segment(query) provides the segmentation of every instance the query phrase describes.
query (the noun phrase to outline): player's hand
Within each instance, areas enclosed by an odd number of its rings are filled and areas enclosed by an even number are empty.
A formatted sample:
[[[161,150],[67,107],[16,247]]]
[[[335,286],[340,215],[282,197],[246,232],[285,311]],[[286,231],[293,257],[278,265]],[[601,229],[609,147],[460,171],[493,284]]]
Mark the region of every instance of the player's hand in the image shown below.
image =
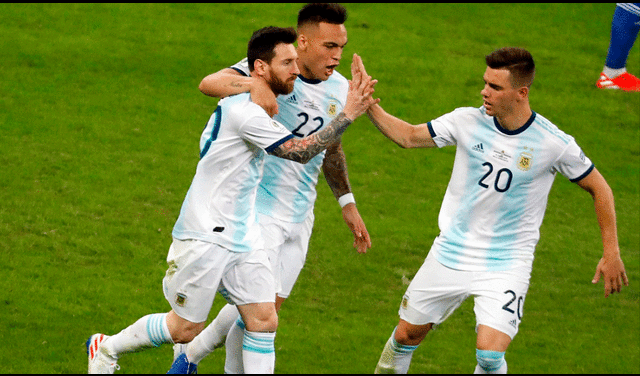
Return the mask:
[[[357,249],[358,253],[365,254],[368,248],[371,248],[371,242],[369,234],[363,221],[354,203],[349,203],[342,208],[342,212],[343,218],[354,235],[354,241],[353,246]]]
[[[354,54],[351,66],[352,78],[349,82],[349,89],[347,97],[347,101],[343,110],[344,114],[353,121],[354,120],[365,112],[370,106],[379,102],[379,99],[373,99],[374,87],[378,81],[373,79],[369,76],[362,73],[358,68],[358,62],[359,56]]]
[[[593,284],[598,283],[602,275],[603,276],[604,282],[604,293],[606,298],[611,294],[621,291],[622,285],[628,286],[628,280],[623,262],[619,255],[611,257],[602,257],[597,265],[596,272],[592,281]]]
[[[265,80],[261,78],[255,77],[252,82],[250,90],[251,100],[256,104],[263,108],[271,118],[272,117],[279,113],[278,112],[278,107],[276,99],[276,96],[270,88],[268,84]]]

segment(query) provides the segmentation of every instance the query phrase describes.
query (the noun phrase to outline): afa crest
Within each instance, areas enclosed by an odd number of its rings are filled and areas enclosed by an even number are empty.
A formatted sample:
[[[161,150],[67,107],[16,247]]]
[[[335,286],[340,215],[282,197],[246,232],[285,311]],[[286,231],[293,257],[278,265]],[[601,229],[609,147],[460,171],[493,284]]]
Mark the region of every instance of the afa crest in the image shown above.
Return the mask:
[[[522,171],[526,171],[530,170],[532,164],[533,156],[528,153],[525,152],[521,153],[517,163],[517,167]]]
[[[406,309],[408,308],[409,298],[407,295],[404,295],[401,304],[402,309]]]
[[[334,117],[337,115],[338,111],[338,102],[334,99],[330,99],[329,102],[327,109],[327,113],[330,117]]]
[[[185,295],[181,293],[177,293],[176,296],[175,302],[178,306],[183,307],[185,306],[187,298],[186,295]]]

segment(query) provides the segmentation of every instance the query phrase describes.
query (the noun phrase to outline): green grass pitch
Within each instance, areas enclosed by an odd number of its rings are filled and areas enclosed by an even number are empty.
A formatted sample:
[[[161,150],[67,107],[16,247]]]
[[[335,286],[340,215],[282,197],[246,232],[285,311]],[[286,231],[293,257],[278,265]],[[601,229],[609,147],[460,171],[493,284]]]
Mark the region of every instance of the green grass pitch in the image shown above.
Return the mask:
[[[86,373],[85,340],[97,331],[113,335],[145,314],[169,311],[161,289],[172,228],[198,162],[198,136],[217,103],[196,89],[203,76],[241,60],[251,33],[263,25],[294,26],[299,4],[1,4],[0,9],[0,338],[1,373]],[[595,89],[608,49],[614,4],[348,4],[348,42],[339,71],[348,76],[351,54],[360,53],[369,73],[380,81],[375,92],[386,110],[413,123],[423,123],[461,106],[480,106],[485,55],[498,47],[519,46],[531,50],[538,68],[531,94],[532,108],[573,136],[611,185],[616,198],[619,239],[631,286],[605,300],[602,286],[590,283],[603,248],[590,196],[559,175],[549,198],[520,331],[505,355],[512,373],[640,373],[639,241],[640,143],[640,94]],[[417,272],[438,232],[437,216],[452,167],[454,150],[402,150],[384,137],[363,116],[342,137],[354,193],[374,246],[366,255],[357,255],[337,204],[322,177],[319,183],[315,228],[306,265],[293,292],[282,309],[276,344],[276,373],[371,373],[397,320],[397,310],[408,280]],[[474,316],[470,299],[419,347],[413,358],[411,373],[471,373],[475,366]],[[162,373],[171,365],[171,345],[122,357],[120,373]],[[222,373],[225,351],[217,351],[200,363],[201,373]],[[628,71],[640,75],[640,54],[637,42],[628,61]],[[224,305],[218,296],[213,311]]]

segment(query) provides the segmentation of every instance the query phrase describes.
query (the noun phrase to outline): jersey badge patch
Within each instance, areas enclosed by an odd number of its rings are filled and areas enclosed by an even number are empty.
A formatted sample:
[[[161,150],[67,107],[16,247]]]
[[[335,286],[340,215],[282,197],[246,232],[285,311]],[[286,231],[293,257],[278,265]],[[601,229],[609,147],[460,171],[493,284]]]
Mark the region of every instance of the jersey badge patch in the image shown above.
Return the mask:
[[[409,297],[406,295],[404,295],[401,304],[402,309],[404,309],[406,310],[408,306]]]
[[[337,115],[338,109],[338,102],[334,99],[330,99],[329,102],[327,110],[327,114],[331,117],[335,117]]]
[[[530,170],[532,164],[533,156],[526,152],[522,152],[524,153],[521,153],[517,163],[517,167],[522,171],[526,171]]]
[[[186,295],[185,295],[181,293],[178,293],[177,292],[175,301],[178,306],[183,307],[185,306],[187,298]]]

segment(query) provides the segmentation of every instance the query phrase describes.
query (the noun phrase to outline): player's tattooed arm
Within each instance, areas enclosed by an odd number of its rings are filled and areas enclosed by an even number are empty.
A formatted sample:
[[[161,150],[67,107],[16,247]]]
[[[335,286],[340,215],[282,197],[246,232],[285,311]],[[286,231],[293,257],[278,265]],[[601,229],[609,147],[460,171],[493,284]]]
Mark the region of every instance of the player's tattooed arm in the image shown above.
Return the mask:
[[[306,163],[325,149],[330,145],[338,141],[346,129],[352,122],[344,113],[340,113],[335,119],[320,131],[304,138],[300,139],[290,139],[272,151],[271,154],[281,158],[292,160],[301,163]]]
[[[247,92],[251,94],[252,101],[260,106],[272,117],[278,113],[278,108],[276,96],[270,88],[266,81],[252,77],[248,77],[231,68],[225,68],[204,78],[199,85],[199,90],[204,94],[212,97],[223,98],[229,96]]]
[[[337,142],[328,147],[323,163],[322,167],[326,180],[336,199],[338,199],[342,196],[351,192],[351,188],[348,176],[346,159],[341,142]]]
[[[243,76],[238,72],[230,68],[225,68],[217,72],[206,76],[201,82],[198,89],[204,94],[212,97],[223,98],[228,96],[250,91],[251,88],[252,78]]]

